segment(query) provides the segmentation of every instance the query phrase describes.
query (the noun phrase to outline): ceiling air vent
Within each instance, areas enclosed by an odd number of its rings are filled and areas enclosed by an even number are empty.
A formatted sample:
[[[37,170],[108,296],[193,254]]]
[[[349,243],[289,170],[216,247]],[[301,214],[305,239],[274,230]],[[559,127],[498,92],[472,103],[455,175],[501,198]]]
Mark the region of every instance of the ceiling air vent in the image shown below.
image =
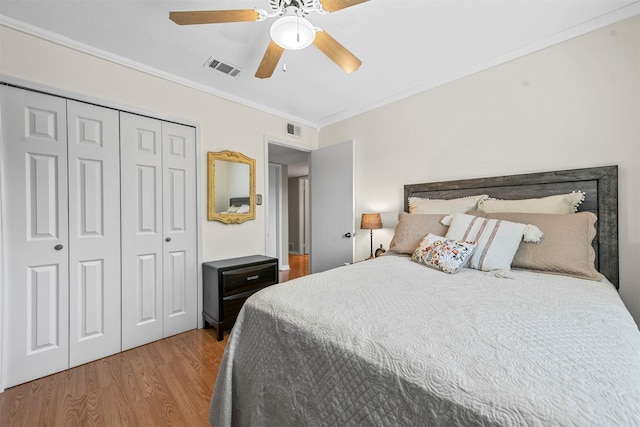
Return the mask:
[[[299,137],[301,137],[301,130],[300,126],[295,125],[291,123],[287,123],[286,127],[286,131],[288,135]]]
[[[242,70],[232,65],[223,62],[213,57],[212,57],[204,64],[212,69],[219,71],[232,77],[236,77],[240,74]]]

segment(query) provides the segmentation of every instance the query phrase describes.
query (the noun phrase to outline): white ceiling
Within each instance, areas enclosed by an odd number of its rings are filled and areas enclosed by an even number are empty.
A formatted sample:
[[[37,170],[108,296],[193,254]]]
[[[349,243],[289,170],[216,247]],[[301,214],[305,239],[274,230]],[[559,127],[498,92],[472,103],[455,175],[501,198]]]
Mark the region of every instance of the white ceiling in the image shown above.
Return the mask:
[[[315,25],[326,31],[362,60],[363,64],[356,72],[348,75],[313,46],[300,51],[286,51],[271,79],[255,79],[254,74],[269,42],[269,28],[275,18],[256,22],[179,26],[168,19],[169,11],[182,10],[269,9],[268,0],[212,0],[206,1],[104,0],[0,0],[0,23],[168,78],[235,101],[277,114],[298,123],[321,127],[546,47],[620,20],[640,13],[640,1],[626,0],[373,0],[326,15],[314,13],[307,18]],[[212,56],[241,68],[243,73],[233,78],[202,65]]]

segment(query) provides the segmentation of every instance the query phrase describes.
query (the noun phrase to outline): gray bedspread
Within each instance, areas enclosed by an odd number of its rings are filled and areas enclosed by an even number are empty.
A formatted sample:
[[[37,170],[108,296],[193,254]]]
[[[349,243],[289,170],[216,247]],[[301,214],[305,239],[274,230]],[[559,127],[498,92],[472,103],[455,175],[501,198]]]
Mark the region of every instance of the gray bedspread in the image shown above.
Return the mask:
[[[211,402],[210,421],[215,426],[449,426],[453,425],[486,426],[640,426],[640,332],[611,284],[514,270],[512,279],[498,278],[467,268],[452,276],[417,264],[404,257],[386,256],[272,286],[252,296],[243,307],[227,344]]]

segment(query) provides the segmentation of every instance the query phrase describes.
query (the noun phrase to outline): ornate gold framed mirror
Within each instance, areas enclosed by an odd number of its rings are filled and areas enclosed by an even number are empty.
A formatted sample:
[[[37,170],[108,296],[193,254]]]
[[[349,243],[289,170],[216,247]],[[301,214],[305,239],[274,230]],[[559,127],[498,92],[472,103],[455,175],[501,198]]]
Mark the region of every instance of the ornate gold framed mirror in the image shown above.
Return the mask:
[[[229,224],[234,224],[255,219],[255,160],[237,152],[230,151],[208,152],[208,220],[214,220]]]

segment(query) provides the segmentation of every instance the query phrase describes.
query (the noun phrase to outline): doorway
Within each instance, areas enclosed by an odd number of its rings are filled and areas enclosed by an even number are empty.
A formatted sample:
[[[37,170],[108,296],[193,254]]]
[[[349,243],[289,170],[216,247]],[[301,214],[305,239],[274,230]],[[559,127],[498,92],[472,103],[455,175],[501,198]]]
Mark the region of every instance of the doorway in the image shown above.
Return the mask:
[[[310,152],[269,140],[267,144],[267,161],[269,169],[267,234],[267,255],[279,258],[281,271],[280,278],[284,281],[309,274],[310,227],[309,194],[309,160]]]

